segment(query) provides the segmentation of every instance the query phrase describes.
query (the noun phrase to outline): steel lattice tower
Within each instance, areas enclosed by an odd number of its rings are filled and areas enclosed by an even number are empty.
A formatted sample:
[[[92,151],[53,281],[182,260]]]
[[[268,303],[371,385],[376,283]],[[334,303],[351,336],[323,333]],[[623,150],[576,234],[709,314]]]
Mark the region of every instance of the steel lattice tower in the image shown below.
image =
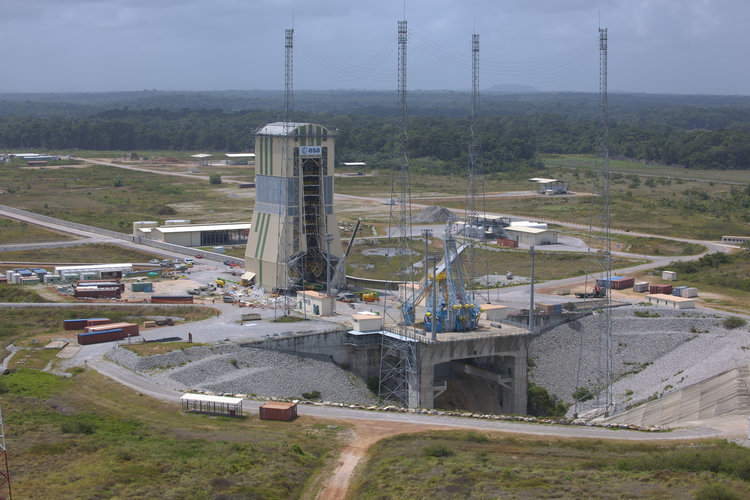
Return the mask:
[[[468,148],[467,184],[465,210],[465,227],[469,227],[472,223],[476,224],[480,209],[477,204],[478,190],[482,190],[482,200],[484,200],[483,175],[483,167],[481,159],[481,147],[478,140],[479,87],[479,34],[473,34],[471,47],[472,51],[472,83],[470,129],[471,141]],[[468,240],[470,246],[466,254],[467,262],[467,276],[469,280],[468,284],[472,292],[473,299],[475,287],[473,281],[476,277],[476,243],[473,237]],[[483,213],[485,207],[481,206]]]
[[[287,293],[291,293],[293,286],[293,280],[289,272],[289,262],[299,249],[298,240],[294,238],[293,231],[299,225],[295,222],[291,232],[290,230],[287,217],[279,217],[278,247],[281,251],[280,260],[284,262],[284,277],[283,282],[287,284],[285,293],[281,296],[283,300],[284,314],[289,316],[290,308]],[[293,64],[294,28],[285,29],[285,83],[284,106],[284,135],[288,136],[291,129],[290,122],[294,104],[293,93]],[[287,140],[282,150],[282,163],[287,172],[292,169],[292,159]],[[290,197],[289,202],[289,210],[298,210],[295,197]]]
[[[596,315],[589,315],[584,318],[580,341],[578,369],[576,384],[577,388],[587,387],[597,396],[592,404],[576,401],[576,410],[597,408],[607,415],[613,410],[612,377],[612,322],[611,311],[612,301],[610,285],[611,278],[610,201],[610,180],[608,136],[607,57],[607,29],[599,28],[599,44],[600,60],[598,113],[599,111],[598,148],[596,160],[596,173],[594,184],[588,246],[586,292],[596,284],[589,282],[589,276],[598,276],[606,285],[606,298],[596,299],[597,303],[591,305],[600,310]]]
[[[400,113],[399,125],[396,131],[396,153],[398,166],[394,166],[392,177],[391,206],[389,221],[388,256],[387,260],[386,281],[412,285],[414,281],[413,260],[411,254],[412,233],[411,226],[411,206],[408,150],[406,85],[407,69],[407,20],[398,21],[398,102]],[[417,343],[416,335],[404,323],[398,312],[390,312],[387,306],[388,300],[386,295],[384,302],[384,318],[390,322],[386,329],[393,325],[392,331],[381,334],[381,353],[379,395],[380,399],[399,403],[406,406],[418,406]],[[404,302],[405,297],[398,297],[397,301],[399,305]],[[391,257],[391,247],[395,253]]]
[[[6,499],[4,498],[12,499],[12,495],[10,477],[9,473],[7,455],[2,414],[0,409],[0,499]],[[6,488],[8,497],[4,496]]]

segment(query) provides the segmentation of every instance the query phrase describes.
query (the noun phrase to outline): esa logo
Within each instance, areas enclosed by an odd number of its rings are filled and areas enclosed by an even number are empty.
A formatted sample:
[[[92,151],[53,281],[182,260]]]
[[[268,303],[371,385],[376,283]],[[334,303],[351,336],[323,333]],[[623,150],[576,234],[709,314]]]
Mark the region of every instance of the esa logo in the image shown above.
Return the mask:
[[[300,146],[300,156],[322,156],[322,146]]]

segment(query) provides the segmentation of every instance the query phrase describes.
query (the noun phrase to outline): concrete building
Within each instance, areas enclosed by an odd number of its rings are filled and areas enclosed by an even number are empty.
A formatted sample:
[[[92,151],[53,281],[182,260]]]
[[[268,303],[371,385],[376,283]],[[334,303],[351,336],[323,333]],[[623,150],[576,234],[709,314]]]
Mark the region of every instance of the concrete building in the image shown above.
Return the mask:
[[[256,198],[253,216],[253,228],[249,235],[245,257],[246,271],[256,274],[256,281],[267,290],[282,290],[298,288],[304,283],[325,283],[328,275],[332,276],[343,252],[338,224],[333,208],[335,141],[334,133],[322,126],[309,123],[274,122],[257,130],[255,140],[256,166]],[[331,283],[337,289],[341,283]]]
[[[557,244],[557,233],[551,230],[535,227],[530,227],[518,225],[511,225],[505,229],[511,239],[516,240],[519,244],[528,245],[540,245]]]
[[[296,310],[308,316],[329,316],[333,314],[334,298],[330,296],[316,291],[305,290],[297,292]]]

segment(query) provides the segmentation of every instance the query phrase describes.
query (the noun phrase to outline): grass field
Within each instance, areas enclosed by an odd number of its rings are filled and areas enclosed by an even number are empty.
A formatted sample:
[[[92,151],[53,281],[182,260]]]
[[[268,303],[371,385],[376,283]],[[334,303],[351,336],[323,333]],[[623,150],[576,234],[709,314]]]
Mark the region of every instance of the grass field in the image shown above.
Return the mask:
[[[108,244],[88,244],[69,247],[43,248],[5,252],[0,253],[2,260],[10,262],[39,262],[80,264],[87,263],[112,263],[135,262],[145,262],[159,256],[145,252]]]
[[[144,220],[186,218],[201,222],[231,222],[249,219],[253,204],[246,199],[253,194],[238,189],[236,185],[211,185],[205,180],[171,176],[120,169],[111,166],[93,165],[83,168],[66,168],[50,170],[25,170],[2,163],[0,170],[0,203],[54,217],[122,232],[131,232],[133,221]]]
[[[196,321],[209,318],[216,314],[215,310],[205,307],[172,306],[162,307],[148,305],[129,307],[112,307],[87,305],[72,307],[27,307],[22,309],[6,308],[0,308],[0,347],[4,347],[12,342],[16,342],[23,347],[46,344],[52,337],[73,337],[75,332],[63,331],[63,320],[67,319],[107,317],[113,322],[127,321],[140,323],[155,316],[171,316],[183,318],[187,321]]]
[[[636,255],[663,256],[676,256],[697,255],[707,250],[706,246],[686,242],[655,237],[643,237],[613,233],[610,236],[611,246],[611,250],[629,253]],[[602,247],[598,240],[592,239],[589,243],[589,238],[588,234],[581,232],[562,229],[561,233],[578,238],[590,244],[591,248],[598,248]]]
[[[686,443],[636,443],[581,439],[574,440],[486,435],[475,432],[450,431],[397,436],[377,443],[371,451],[368,462],[361,467],[350,497],[359,499],[406,498],[469,498],[476,499],[509,498],[523,499],[552,498],[576,499],[581,498],[662,498],[737,499],[750,497],[750,449],[720,441],[702,441]]]
[[[59,241],[63,241],[75,239],[73,236],[51,231],[35,225],[24,222],[0,218],[0,233],[2,237],[0,240],[0,244],[18,244]]]
[[[258,420],[257,414],[243,418],[216,417],[181,413],[177,404],[160,402],[136,393],[93,372],[76,373],[71,380],[33,370],[21,369],[0,379],[7,448],[9,452],[13,492],[19,498],[39,499],[62,498],[253,498],[276,499],[298,498],[313,486],[314,479],[339,446],[340,425],[328,425],[303,417],[291,423]]]
[[[530,277],[531,263],[528,251],[524,250],[501,249],[496,247],[477,248],[474,260],[476,267],[472,276],[483,276],[487,274],[505,274],[509,271],[518,276]],[[385,250],[388,242],[384,239],[361,241],[352,247],[347,262],[347,274],[364,278],[384,279],[386,272],[386,261]],[[556,252],[546,252],[537,250],[535,260],[535,280],[559,279],[585,274],[587,255],[580,253]],[[411,247],[413,261],[418,264],[423,260],[425,243],[416,241]],[[612,269],[630,266],[640,261],[612,257]],[[433,239],[429,251],[442,253],[442,241]],[[462,264],[465,276],[469,276],[466,254],[462,254]],[[424,268],[415,268],[415,276],[418,281],[424,274]]]

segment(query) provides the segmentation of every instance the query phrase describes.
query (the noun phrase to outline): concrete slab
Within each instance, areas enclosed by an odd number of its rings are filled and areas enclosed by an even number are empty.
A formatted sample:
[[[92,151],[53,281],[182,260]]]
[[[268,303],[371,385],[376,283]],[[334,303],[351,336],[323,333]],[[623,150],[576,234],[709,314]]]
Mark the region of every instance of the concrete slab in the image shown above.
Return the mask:
[[[55,356],[62,359],[70,359],[82,349],[83,347],[71,344],[68,344]]]
[[[61,349],[65,347],[68,343],[68,341],[62,340],[54,340],[45,345],[44,348],[49,349]]]

